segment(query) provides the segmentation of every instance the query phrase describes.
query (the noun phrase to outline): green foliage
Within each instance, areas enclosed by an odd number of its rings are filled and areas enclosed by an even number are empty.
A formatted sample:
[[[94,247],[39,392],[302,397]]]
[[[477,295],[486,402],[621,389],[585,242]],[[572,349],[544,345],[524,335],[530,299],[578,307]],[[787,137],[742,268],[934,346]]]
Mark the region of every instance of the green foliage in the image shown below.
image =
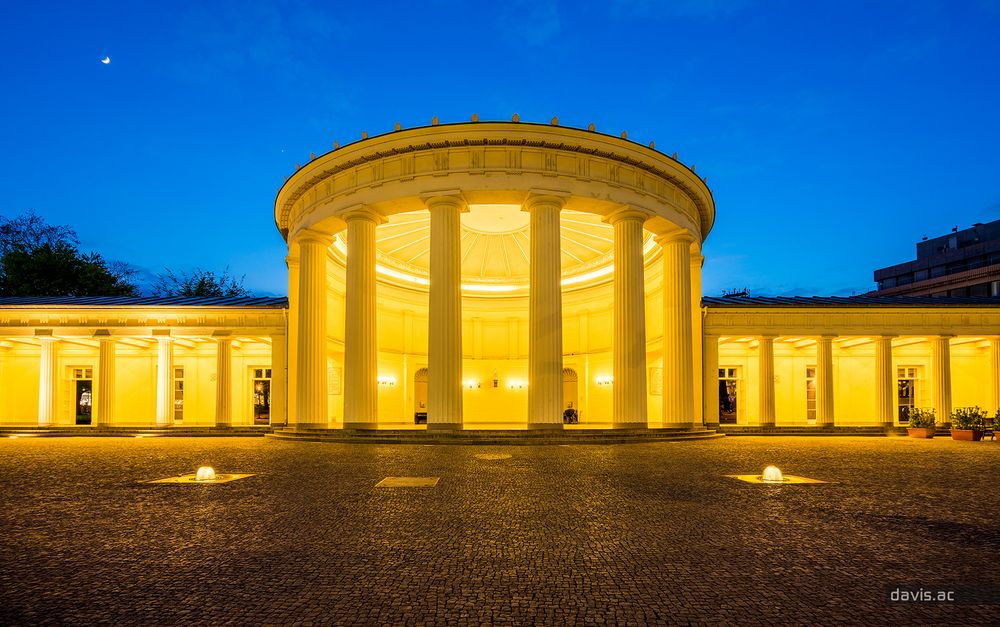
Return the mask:
[[[11,219],[0,217],[0,296],[129,296],[137,293],[133,280],[136,271],[125,264],[105,261],[98,253],[83,254],[77,249],[78,239],[73,229],[67,226],[49,225],[44,219],[30,211]]]
[[[952,428],[958,430],[982,430],[984,426],[984,421],[987,416],[987,412],[979,407],[970,407],[954,408],[951,414]]]
[[[908,409],[908,427],[917,428],[935,428],[936,420],[935,410],[932,408],[922,408],[912,407]]]
[[[179,274],[170,269],[165,269],[164,273],[157,275],[156,281],[152,287],[153,294],[159,296],[208,297],[237,297],[250,295],[250,291],[244,287],[244,277],[235,278],[231,276],[228,267],[218,274],[214,272],[197,268],[190,272],[181,271]]]

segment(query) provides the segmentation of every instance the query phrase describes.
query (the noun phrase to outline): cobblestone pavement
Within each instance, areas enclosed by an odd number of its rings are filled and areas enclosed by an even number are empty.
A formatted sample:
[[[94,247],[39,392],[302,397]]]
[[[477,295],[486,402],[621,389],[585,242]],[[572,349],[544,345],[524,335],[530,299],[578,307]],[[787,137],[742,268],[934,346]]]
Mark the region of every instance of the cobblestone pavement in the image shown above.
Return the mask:
[[[601,446],[496,447],[333,444],[233,438],[37,438],[0,441],[0,594],[0,623],[74,622],[151,623],[531,624],[548,623],[975,623],[1000,622],[1000,605],[887,603],[887,586],[1000,589],[1000,444],[889,438],[731,437],[710,441]],[[149,485],[141,482],[189,472],[205,463],[222,472],[258,473],[253,477],[221,485]],[[822,485],[752,486],[721,475],[759,472],[769,462],[791,473],[834,482]],[[374,488],[386,476],[440,476],[435,488]]]

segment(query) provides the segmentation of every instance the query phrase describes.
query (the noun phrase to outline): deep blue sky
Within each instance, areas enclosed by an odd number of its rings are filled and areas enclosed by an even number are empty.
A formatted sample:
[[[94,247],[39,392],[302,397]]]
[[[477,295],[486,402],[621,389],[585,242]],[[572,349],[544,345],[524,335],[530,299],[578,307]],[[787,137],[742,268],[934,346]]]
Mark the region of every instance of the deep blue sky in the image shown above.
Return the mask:
[[[871,288],[873,268],[910,260],[918,238],[1000,216],[1000,1],[936,2],[747,2],[718,0],[569,2],[476,2],[380,3],[221,1],[6,2],[0,20],[0,145],[1,215],[10,216],[32,208],[52,222],[74,225],[85,247],[149,270],[229,267],[259,293],[285,294],[284,245],[272,223],[274,191],[297,162],[361,136],[389,131],[397,120],[406,126],[467,119],[475,111],[484,119],[550,120],[617,133],[674,152],[708,178],[718,207],[717,223],[706,244],[705,294],[747,285],[755,294],[846,294]]]

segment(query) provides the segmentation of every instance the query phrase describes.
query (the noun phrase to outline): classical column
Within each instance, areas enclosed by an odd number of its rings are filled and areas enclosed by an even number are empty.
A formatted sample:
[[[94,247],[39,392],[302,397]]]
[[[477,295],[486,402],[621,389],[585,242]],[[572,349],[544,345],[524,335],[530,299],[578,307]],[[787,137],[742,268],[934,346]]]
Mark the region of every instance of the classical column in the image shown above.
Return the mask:
[[[717,428],[719,424],[719,380],[718,371],[719,337],[714,335],[703,335],[703,399],[704,425],[709,428]]]
[[[221,428],[230,427],[232,422],[232,383],[231,379],[232,363],[232,338],[227,336],[218,336],[216,340],[217,355],[216,372],[216,393],[215,416],[215,426]]]
[[[694,395],[693,402],[694,412],[693,421],[695,426],[707,423],[706,415],[704,410],[706,394],[711,396],[712,390],[705,387],[704,377],[697,374],[703,372],[704,352],[704,347],[702,339],[703,329],[703,323],[701,306],[702,290],[702,269],[705,257],[697,251],[701,249],[692,243],[693,250],[690,255],[691,297],[692,317],[692,337],[694,384]]]
[[[272,427],[284,426],[287,422],[287,383],[288,379],[287,368],[287,343],[285,333],[271,333],[271,361],[270,414],[269,422]]]
[[[883,336],[875,337],[875,371],[874,375],[876,399],[876,422],[884,428],[893,427],[896,409],[897,382],[894,373],[892,358],[892,336]]]
[[[96,424],[99,428],[114,425],[115,405],[115,376],[116,354],[116,341],[107,331],[99,332],[97,336],[99,343],[98,366],[96,373],[96,388],[95,409],[94,413]]]
[[[324,429],[328,427],[327,395],[327,344],[326,319],[327,305],[326,282],[326,260],[331,238],[325,234],[307,230],[298,235],[300,265],[297,310],[297,336],[296,399],[294,421],[295,427],[301,429]]]
[[[759,410],[758,425],[774,427],[775,423],[775,400],[773,336],[758,336]]]
[[[528,429],[562,429],[563,422],[561,267],[561,247],[560,214],[564,201],[558,196],[537,195],[529,197],[524,209],[530,212],[530,259],[528,421]]]
[[[933,402],[938,424],[950,421],[952,408],[951,387],[950,335],[944,335],[931,338],[933,370],[932,375]]]
[[[690,247],[693,237],[684,230],[656,238],[662,248],[663,268],[663,427],[668,428],[691,428],[693,424],[693,379],[692,316],[690,274]]]
[[[426,198],[431,220],[428,350],[428,411],[427,428],[432,430],[445,429],[461,429],[463,424],[462,373],[462,328],[460,242],[461,232],[460,213],[465,210],[465,203],[457,193]]]
[[[156,414],[155,423],[157,427],[167,427],[172,426],[174,417],[173,362],[173,338],[166,335],[157,335],[157,370],[156,393]]]
[[[991,391],[992,405],[990,409],[990,413],[1000,410],[1000,336],[992,336],[988,338],[990,344],[989,351],[989,387]]]
[[[816,338],[817,356],[816,389],[816,427],[834,427],[834,387],[833,364],[833,351],[832,342],[835,336],[826,335]]]
[[[39,377],[38,426],[43,427],[51,426],[55,423],[54,407],[56,339],[49,335],[40,335],[36,338],[40,341]]]
[[[362,208],[344,215],[347,225],[347,244],[345,316],[344,409],[344,428],[375,428],[377,424],[377,338],[376,315],[376,269],[375,242],[376,226],[386,220],[381,215],[367,208]]]
[[[296,415],[297,360],[298,332],[298,300],[299,278],[299,256],[290,256],[286,257],[288,272],[288,291],[289,305],[287,317],[286,364],[287,369],[286,390],[286,410],[284,423],[291,426]]]
[[[625,209],[608,216],[605,220],[614,226],[613,325],[613,426],[620,428],[647,428],[646,357],[643,244],[643,225],[648,215],[638,211]]]

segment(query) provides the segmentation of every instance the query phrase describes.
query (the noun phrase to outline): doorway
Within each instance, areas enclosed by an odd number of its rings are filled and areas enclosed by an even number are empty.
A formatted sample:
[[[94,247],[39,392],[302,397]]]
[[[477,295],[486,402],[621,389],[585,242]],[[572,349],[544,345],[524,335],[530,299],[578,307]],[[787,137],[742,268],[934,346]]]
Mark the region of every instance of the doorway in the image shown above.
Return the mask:
[[[417,370],[414,376],[414,418],[415,424],[427,424],[428,398],[428,368],[422,368]]]
[[[80,425],[92,425],[93,393],[92,368],[72,368],[74,387],[75,424]]]
[[[898,405],[897,414],[899,423],[906,424],[909,422],[909,412],[915,406],[917,389],[918,371],[917,367],[901,367],[897,369],[897,401]]]
[[[563,368],[563,399],[564,405],[563,420],[564,424],[578,424],[580,416],[578,401],[578,376],[575,370],[568,368]]]
[[[268,425],[270,421],[271,381],[271,369],[259,368],[253,369],[252,387],[253,417],[254,425]]]
[[[739,372],[738,368],[732,367],[726,367],[718,369],[718,386],[719,418],[720,424],[736,424],[738,419],[739,393]]]

